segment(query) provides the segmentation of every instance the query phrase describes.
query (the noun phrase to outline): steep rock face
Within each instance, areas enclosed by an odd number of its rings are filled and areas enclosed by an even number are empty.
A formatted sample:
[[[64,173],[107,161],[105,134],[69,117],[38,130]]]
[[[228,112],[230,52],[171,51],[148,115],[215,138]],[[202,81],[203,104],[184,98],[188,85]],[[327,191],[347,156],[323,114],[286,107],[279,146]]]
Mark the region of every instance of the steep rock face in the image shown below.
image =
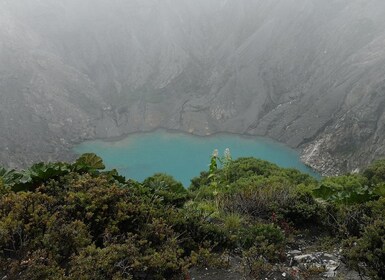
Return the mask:
[[[340,0],[313,1],[303,0],[241,0],[237,1],[219,0],[165,0],[127,1],[85,0],[79,1],[23,0],[3,1],[0,5],[0,90],[1,97],[0,112],[1,143],[2,147],[0,157],[3,163],[63,157],[74,142],[93,137],[111,137],[161,127],[203,135],[224,131],[271,137],[303,151],[303,161],[325,173],[333,173],[356,169],[379,157],[384,156],[385,54],[385,5],[384,1]]]
[[[12,167],[19,167],[34,161],[45,160],[53,160],[59,158],[69,158],[68,148],[75,142],[94,135],[90,123],[89,113],[96,113],[95,108],[99,98],[92,83],[86,76],[75,69],[64,64],[59,57],[38,49],[42,40],[38,34],[13,18],[2,9],[0,9],[0,36],[1,40],[0,49],[0,126],[1,130],[0,137],[0,158],[2,163]]]

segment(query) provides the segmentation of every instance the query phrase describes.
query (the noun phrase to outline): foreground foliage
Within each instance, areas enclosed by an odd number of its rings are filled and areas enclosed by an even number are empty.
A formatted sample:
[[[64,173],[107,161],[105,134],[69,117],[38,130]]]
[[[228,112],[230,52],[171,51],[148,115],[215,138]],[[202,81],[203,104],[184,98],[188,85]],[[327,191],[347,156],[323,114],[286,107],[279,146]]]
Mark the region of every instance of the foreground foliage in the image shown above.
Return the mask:
[[[360,174],[326,178],[319,182],[310,176],[293,169],[284,169],[268,162],[251,158],[232,160],[228,150],[222,159],[216,152],[212,157],[209,171],[192,180],[191,186],[187,190],[170,176],[163,174],[156,174],[141,183],[126,179],[114,171],[104,171],[104,165],[100,158],[93,154],[85,154],[74,163],[42,163],[34,165],[26,171],[19,171],[0,169],[0,278],[5,276],[9,279],[184,279],[192,265],[226,266],[226,260],[232,254],[241,258],[243,271],[259,280],[272,265],[286,261],[285,248],[293,233],[315,230],[334,237],[336,241],[344,245],[344,254],[348,264],[353,268],[375,279],[385,279],[385,226],[383,218],[385,211],[385,200],[382,189],[385,184],[384,162],[378,162]]]

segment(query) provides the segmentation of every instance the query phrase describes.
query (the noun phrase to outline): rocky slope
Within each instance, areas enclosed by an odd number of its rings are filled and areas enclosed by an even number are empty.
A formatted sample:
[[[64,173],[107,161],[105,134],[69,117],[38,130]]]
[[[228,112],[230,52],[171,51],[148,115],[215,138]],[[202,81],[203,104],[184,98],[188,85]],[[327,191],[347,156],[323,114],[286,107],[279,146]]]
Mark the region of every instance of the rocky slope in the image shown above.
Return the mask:
[[[131,132],[163,127],[203,135],[224,131],[271,137],[303,151],[303,161],[326,173],[354,170],[385,154],[385,84],[385,1],[339,0],[314,1],[302,0],[242,0],[238,1],[222,0],[174,0],[119,1],[97,0],[68,1],[34,0],[0,0],[0,146],[0,159],[3,164],[18,166],[26,162],[68,156],[67,149],[74,143],[86,138],[119,136]]]

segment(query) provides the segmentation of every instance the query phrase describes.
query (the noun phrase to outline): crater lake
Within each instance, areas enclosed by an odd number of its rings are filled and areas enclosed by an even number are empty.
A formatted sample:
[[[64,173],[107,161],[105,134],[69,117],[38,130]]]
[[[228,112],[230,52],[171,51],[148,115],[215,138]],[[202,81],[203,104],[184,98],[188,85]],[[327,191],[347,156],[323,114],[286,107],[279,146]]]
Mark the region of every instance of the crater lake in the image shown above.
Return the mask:
[[[185,187],[190,186],[190,180],[199,175],[201,171],[208,171],[211,155],[216,148],[219,152],[219,156],[223,156],[224,149],[229,148],[233,159],[241,157],[255,157],[272,162],[282,167],[295,168],[317,178],[321,177],[310,168],[301,162],[299,152],[273,140],[266,138],[251,136],[244,136],[233,134],[217,134],[210,136],[195,136],[187,133],[171,132],[163,130],[159,130],[151,132],[130,134],[126,137],[115,141],[111,140],[96,140],[84,142],[74,147],[73,151],[77,154],[93,152],[103,159],[107,169],[117,169],[121,175],[141,182],[146,178],[156,173],[165,173],[171,175],[176,179],[182,182]]]

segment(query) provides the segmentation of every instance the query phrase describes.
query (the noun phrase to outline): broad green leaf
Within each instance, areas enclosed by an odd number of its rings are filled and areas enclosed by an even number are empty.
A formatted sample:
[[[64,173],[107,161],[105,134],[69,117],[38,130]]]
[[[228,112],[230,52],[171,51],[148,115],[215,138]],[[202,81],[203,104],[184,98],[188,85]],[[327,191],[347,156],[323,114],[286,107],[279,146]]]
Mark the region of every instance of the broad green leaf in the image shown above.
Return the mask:
[[[75,163],[75,167],[82,169],[95,170],[101,170],[105,169],[105,166],[102,159],[100,157],[93,153],[87,153],[80,156]]]

